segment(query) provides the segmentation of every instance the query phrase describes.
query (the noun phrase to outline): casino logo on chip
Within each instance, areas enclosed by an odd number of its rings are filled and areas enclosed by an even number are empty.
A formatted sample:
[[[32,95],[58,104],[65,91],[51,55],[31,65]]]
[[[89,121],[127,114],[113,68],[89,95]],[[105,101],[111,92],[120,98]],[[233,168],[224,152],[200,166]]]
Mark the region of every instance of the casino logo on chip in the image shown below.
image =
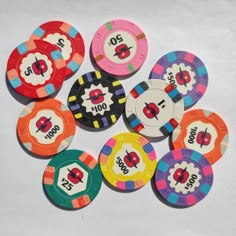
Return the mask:
[[[100,68],[110,74],[120,76],[126,76],[130,75],[136,71],[141,67],[145,60],[147,55],[148,49],[148,45],[146,37],[142,30],[138,26],[131,22],[126,20],[113,20],[101,26],[95,34],[92,42],[91,49],[93,57]]]
[[[93,128],[106,128],[110,126],[115,123],[124,111],[124,106],[126,98],[125,96],[125,92],[121,83],[116,79],[104,73],[97,71],[91,72],[79,77],[72,87],[68,97],[68,101],[69,107],[73,113],[76,120],[77,120],[84,125]]]
[[[181,121],[184,109],[182,98],[179,92],[173,85],[169,85],[165,82],[160,80],[148,80],[148,81],[137,84],[130,92],[127,98],[125,110],[126,116],[131,127],[136,131],[146,136],[151,137],[166,137],[176,128],[180,121]]]
[[[205,66],[201,60],[196,56],[190,52],[180,51],[175,51],[167,54],[160,58],[156,63],[153,68],[151,72],[150,79],[159,79],[164,80],[168,83],[173,84],[179,91],[183,97],[185,109],[187,109],[194,105],[204,94],[207,88],[208,82],[208,74]]]

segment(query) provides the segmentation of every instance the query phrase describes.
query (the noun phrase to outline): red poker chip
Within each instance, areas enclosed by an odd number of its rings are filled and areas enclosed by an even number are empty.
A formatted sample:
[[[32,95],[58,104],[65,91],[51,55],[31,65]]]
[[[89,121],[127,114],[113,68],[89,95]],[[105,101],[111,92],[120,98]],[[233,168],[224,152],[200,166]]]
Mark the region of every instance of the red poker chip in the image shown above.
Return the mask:
[[[14,90],[24,96],[32,98],[41,98],[46,97],[58,91],[61,87],[63,83],[65,77],[66,69],[66,65],[61,53],[56,46],[44,41],[40,40],[33,40],[22,43],[14,49],[10,56],[8,60],[7,67],[7,76],[10,83]]]
[[[81,35],[75,27],[65,22],[59,21],[51,21],[43,24],[38,27],[33,33],[30,38],[34,40],[39,39],[46,41],[57,46],[61,52],[63,57],[66,62],[66,76],[67,78],[71,76],[76,73],[76,72],[80,67],[83,61],[85,52],[85,47],[83,39]]]

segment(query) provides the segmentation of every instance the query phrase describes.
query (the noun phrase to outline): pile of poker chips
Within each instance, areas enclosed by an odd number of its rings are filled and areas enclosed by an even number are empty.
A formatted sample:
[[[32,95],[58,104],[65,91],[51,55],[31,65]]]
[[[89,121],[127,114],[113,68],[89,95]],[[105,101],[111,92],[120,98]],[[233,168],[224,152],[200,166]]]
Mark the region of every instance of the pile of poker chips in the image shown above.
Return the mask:
[[[207,70],[201,60],[190,52],[178,51],[168,53],[159,59],[151,71],[149,80],[136,84],[127,97],[119,77],[131,77],[144,63],[148,53],[148,44],[144,32],[135,24],[126,20],[112,20],[101,26],[95,34],[91,46],[91,58],[101,70],[89,72],[77,78],[68,95],[68,107],[54,98],[48,97],[59,91],[65,80],[76,73],[83,61],[85,48],[82,36],[73,26],[65,22],[53,21],[43,24],[35,30],[28,41],[18,46],[10,55],[7,66],[7,77],[12,88],[20,94],[35,99],[22,110],[17,125],[17,136],[25,149],[41,157],[52,157],[45,170],[43,177],[43,183],[46,195],[59,207],[66,209],[78,209],[86,206],[98,195],[102,182],[102,177],[114,188],[125,191],[132,191],[140,188],[153,178],[157,192],[166,204],[177,207],[186,207],[194,205],[205,197],[210,190],[213,182],[213,171],[211,165],[223,155],[227,147],[228,141],[228,130],[223,120],[215,113],[207,110],[197,109],[184,112],[195,104],[205,93],[208,82]],[[80,124],[96,129],[110,128],[118,119],[124,112],[128,122],[134,132],[125,132],[116,134],[107,141],[102,148],[99,157],[95,158],[85,151],[77,150],[65,150],[72,142],[76,129],[76,120]],[[156,138],[161,140],[171,135],[172,150],[159,160],[149,138]]]

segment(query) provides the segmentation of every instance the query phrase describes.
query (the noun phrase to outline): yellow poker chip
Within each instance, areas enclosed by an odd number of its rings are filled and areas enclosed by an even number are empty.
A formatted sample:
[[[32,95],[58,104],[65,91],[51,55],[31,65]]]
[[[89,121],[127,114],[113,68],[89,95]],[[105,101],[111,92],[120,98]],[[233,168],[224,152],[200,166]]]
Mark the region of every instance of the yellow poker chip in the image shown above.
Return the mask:
[[[101,170],[104,177],[107,181],[110,184],[114,187],[123,190],[131,191],[142,187],[151,179],[154,174],[156,167],[157,163],[156,154],[154,149],[151,143],[144,137],[138,134],[134,133],[121,133],[110,138],[103,147],[100,154],[99,159]]]

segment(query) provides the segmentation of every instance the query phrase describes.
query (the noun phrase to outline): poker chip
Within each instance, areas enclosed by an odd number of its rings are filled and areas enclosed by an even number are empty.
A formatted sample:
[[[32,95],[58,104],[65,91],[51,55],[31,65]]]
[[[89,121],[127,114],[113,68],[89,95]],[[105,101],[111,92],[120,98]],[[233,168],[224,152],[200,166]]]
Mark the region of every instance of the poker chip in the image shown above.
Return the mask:
[[[207,88],[208,82],[208,75],[206,67],[200,59],[192,53],[183,51],[175,51],[167,54],[160,58],[156,63],[153,68],[151,72],[150,79],[159,79],[164,80],[169,83],[174,85],[179,91],[183,97],[185,110],[189,108],[195,104],[204,94]]]
[[[174,131],[172,135],[172,146],[175,148],[189,148],[197,151],[204,155],[208,160],[211,165],[221,158],[227,148],[229,136],[227,127],[225,123],[221,117],[215,113],[207,110],[199,109],[195,109],[185,113],[182,120],[179,125]]]
[[[102,182],[102,176],[101,171],[97,162],[91,155],[83,151],[79,150],[67,150],[53,157],[53,159],[49,163],[45,170],[43,177],[43,184],[45,192],[49,199],[53,202],[58,206],[64,209],[76,209],[85,207],[93,201],[99,192]]]
[[[61,53],[56,46],[44,41],[38,40],[33,41],[29,41],[21,44],[16,48],[12,52],[8,60],[7,67],[7,76],[10,84],[14,90],[24,96],[32,98],[41,98],[46,97],[58,91],[62,85],[64,80],[66,71],[65,62],[63,58]]]
[[[32,102],[23,109],[18,120],[17,127],[17,131],[18,137],[23,146],[29,151],[37,155],[44,156],[51,156],[56,154],[62,151],[67,148],[72,141],[74,136],[76,127],[75,122],[73,115],[69,109],[59,101],[50,97],[49,99],[43,99],[36,102]]]
[[[104,177],[110,185],[118,189],[123,190],[129,191],[134,190],[140,188],[146,184],[152,177],[155,171],[157,162],[156,158],[156,154],[154,149],[150,142],[144,137],[138,134],[134,133],[121,133],[110,138],[103,147],[99,157],[99,161],[102,173]]]
[[[212,186],[213,182],[213,171],[211,166],[207,160],[203,155],[196,151],[189,149],[176,149],[166,154],[158,163],[155,175],[155,185],[158,191],[165,201],[171,205],[182,207],[186,207],[191,206],[197,203],[203,199],[209,192]]]
[[[61,52],[64,59],[66,63],[66,76],[67,78],[73,75],[78,70],[81,65],[83,61],[85,52],[85,48],[83,39],[81,35],[75,27],[65,22],[59,21],[51,21],[43,24],[38,27],[33,33],[30,38],[34,40],[39,39],[46,41],[57,46]]]
[[[156,138],[160,138],[168,136],[178,125],[182,118],[184,110],[184,107],[181,95],[178,91],[172,84],[168,84],[164,81],[160,80],[155,80],[149,79],[148,81],[144,81],[136,85],[130,92],[127,98],[126,102],[125,111],[128,122],[131,127],[137,132],[143,135],[150,137]]]
[[[125,20],[113,20],[106,23],[99,28],[94,37],[92,41],[91,48],[92,55],[97,65],[103,70],[110,74],[118,76],[127,76],[132,74],[138,70],[143,64],[147,56],[148,49],[148,45],[146,37],[143,31],[135,24],[129,21]]]
[[[115,123],[124,111],[125,102],[126,98],[124,89],[120,82],[116,79],[111,76],[101,72],[96,71],[94,72],[90,72],[79,77],[73,85],[71,89],[68,97],[68,101],[69,107],[74,115],[75,119],[84,125],[93,128],[106,128],[110,126]]]

